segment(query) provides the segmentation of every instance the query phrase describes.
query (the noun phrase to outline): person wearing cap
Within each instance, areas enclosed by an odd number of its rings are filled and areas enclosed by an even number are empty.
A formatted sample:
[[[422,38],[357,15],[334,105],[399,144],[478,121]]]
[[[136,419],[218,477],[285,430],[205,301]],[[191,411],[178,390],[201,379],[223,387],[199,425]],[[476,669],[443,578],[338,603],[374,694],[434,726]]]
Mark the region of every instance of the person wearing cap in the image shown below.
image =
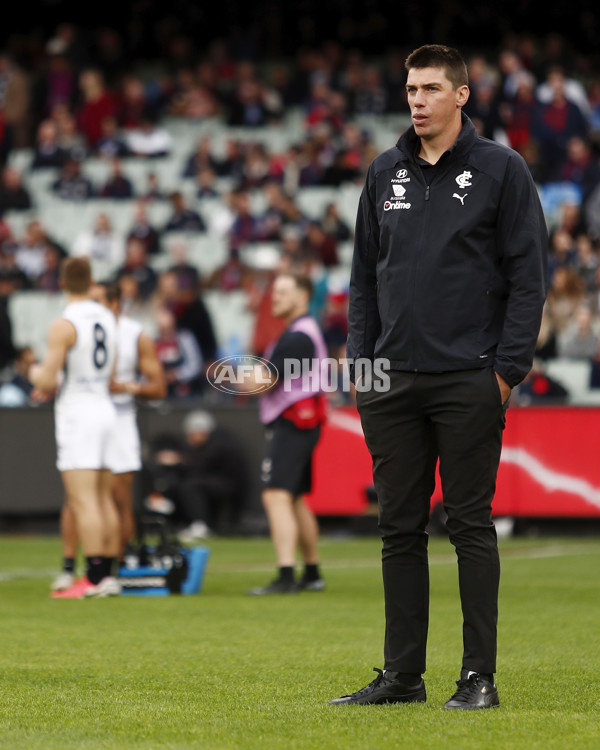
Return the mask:
[[[244,450],[234,434],[218,424],[212,414],[204,410],[195,410],[186,415],[183,421],[185,444],[182,454],[183,460],[183,476],[177,492],[178,513],[189,524],[179,535],[181,541],[186,542],[206,538],[215,532],[232,532],[239,528],[249,488],[247,460]]]

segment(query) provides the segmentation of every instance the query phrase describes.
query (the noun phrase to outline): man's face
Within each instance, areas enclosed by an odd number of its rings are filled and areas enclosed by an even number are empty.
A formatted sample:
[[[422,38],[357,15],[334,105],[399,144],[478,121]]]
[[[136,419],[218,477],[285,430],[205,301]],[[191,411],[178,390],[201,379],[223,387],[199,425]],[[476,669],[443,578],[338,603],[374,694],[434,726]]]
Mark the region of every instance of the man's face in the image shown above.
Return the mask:
[[[416,133],[421,139],[432,140],[448,129],[454,123],[458,110],[466,103],[469,93],[468,86],[461,86],[455,89],[447,77],[445,68],[430,68],[412,68],[408,73],[406,88],[412,119]]]
[[[97,216],[96,225],[96,231],[100,233],[105,233],[110,232],[111,226],[109,217],[105,214],[101,214]]]
[[[206,443],[211,434],[205,431],[191,431],[186,433],[186,440],[188,444],[192,447],[200,447]]]
[[[302,305],[303,299],[303,292],[297,287],[293,278],[285,276],[281,276],[275,280],[272,293],[272,312],[275,317],[287,317]]]
[[[144,245],[139,241],[131,239],[127,246],[127,261],[130,266],[140,267],[146,265],[146,251]]]
[[[93,284],[90,289],[90,298],[108,308],[108,302],[107,297],[106,290],[104,286],[99,284]]]
[[[172,334],[176,328],[176,322],[174,314],[167,308],[161,306],[156,313],[156,322],[160,333],[164,336]]]
[[[93,284],[90,289],[90,298],[101,304],[112,312],[116,316],[118,316],[120,304],[118,300],[116,299],[109,301],[106,288],[103,284]]]
[[[158,464],[165,466],[175,466],[181,463],[182,459],[181,453],[177,451],[173,450],[166,450],[161,450],[156,453],[155,459]]]

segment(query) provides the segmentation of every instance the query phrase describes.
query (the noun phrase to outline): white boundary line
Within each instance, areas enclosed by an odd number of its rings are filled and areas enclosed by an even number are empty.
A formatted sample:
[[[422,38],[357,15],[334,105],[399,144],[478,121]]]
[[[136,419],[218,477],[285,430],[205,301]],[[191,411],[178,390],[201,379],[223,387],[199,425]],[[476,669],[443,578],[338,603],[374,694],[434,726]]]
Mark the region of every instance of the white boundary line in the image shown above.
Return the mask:
[[[600,555],[600,548],[589,548],[576,545],[554,545],[543,548],[536,548],[528,550],[500,551],[500,557],[502,562],[557,558],[562,557]],[[53,577],[59,572],[55,569],[31,569],[23,568],[10,571],[0,571],[0,583],[18,580],[27,580]],[[337,560],[323,563],[324,567],[328,569],[377,568],[381,567],[381,560],[375,557],[371,559],[362,558]],[[272,571],[274,565],[256,564],[247,564],[243,567],[231,566],[211,566],[209,561],[209,569],[215,573],[245,573],[268,572]],[[455,554],[441,555],[430,555],[429,564],[433,566],[457,563]]]
[[[25,580],[30,579],[45,578],[57,575],[58,571],[55,569],[14,569],[16,570],[4,571],[0,571],[0,583],[4,582],[8,582],[16,580]]]
[[[502,562],[565,557],[573,556],[600,555],[600,549],[582,549],[575,547],[567,547],[554,546],[543,549],[538,549],[500,552],[500,558]],[[325,569],[381,568],[381,558],[369,559],[361,558],[330,561],[323,561],[322,566]],[[215,566],[211,571],[217,573],[224,573],[269,572],[273,570],[273,565],[268,566],[247,564],[244,568]],[[430,555],[429,566],[456,564],[456,554],[441,555]]]

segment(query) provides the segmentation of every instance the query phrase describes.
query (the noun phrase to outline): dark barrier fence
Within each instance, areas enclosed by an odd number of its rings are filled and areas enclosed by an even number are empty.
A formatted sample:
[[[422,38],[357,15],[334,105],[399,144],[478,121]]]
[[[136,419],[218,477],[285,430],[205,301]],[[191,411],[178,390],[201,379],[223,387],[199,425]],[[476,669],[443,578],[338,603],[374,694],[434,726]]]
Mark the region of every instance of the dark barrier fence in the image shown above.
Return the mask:
[[[34,408],[0,408],[0,516],[57,515],[62,505],[63,493],[60,476],[55,466],[56,454],[53,408],[46,406]],[[264,447],[263,427],[260,423],[256,406],[216,406],[199,401],[163,402],[158,406],[141,406],[138,413],[138,422],[144,447],[156,435],[167,432],[182,436],[182,420],[191,410],[200,408],[209,411],[220,425],[232,431],[237,435],[246,451],[250,476],[250,512],[260,513],[260,468]]]
[[[597,528],[600,521],[600,464],[597,457],[597,436],[600,432],[600,408],[567,406],[553,407],[509,408],[493,509],[494,515],[524,519],[554,519],[563,525],[570,519]],[[55,462],[54,417],[51,407],[0,409],[0,520],[21,517],[57,516],[62,504],[62,486]],[[312,492],[307,501],[318,516],[338,521],[345,519],[354,523],[366,518],[376,520],[372,498],[372,463],[366,447],[358,414],[354,407],[337,407],[330,412],[315,454]],[[260,468],[265,446],[263,427],[260,422],[256,405],[220,405],[199,401],[162,402],[158,405],[140,407],[138,420],[143,442],[146,447],[155,436],[167,432],[182,435],[182,421],[190,410],[202,408],[213,414],[218,424],[236,434],[245,452],[249,471],[249,485],[247,515],[263,529],[265,519],[260,500]],[[439,480],[431,502],[434,507],[443,500]]]

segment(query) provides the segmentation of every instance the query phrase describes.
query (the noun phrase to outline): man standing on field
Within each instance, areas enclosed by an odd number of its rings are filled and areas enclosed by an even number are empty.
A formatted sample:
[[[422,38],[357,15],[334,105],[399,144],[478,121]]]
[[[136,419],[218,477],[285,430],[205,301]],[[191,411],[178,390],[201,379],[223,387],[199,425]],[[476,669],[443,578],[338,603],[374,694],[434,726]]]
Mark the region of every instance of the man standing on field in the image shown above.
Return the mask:
[[[445,704],[446,709],[479,709],[500,705],[495,680],[500,563],[491,508],[501,451],[502,435],[511,389],[525,378],[531,367],[545,298],[547,269],[547,228],[536,188],[523,158],[515,151],[478,136],[472,123],[461,111],[469,95],[466,63],[455,49],[428,44],[408,55],[406,88],[413,124],[392,148],[376,157],[370,165],[358,209],[350,290],[348,357],[389,360],[389,389],[357,389],[357,404],[373,465],[375,489],[378,496],[386,622],[383,671],[365,688],[331,702],[335,704],[370,704],[425,701],[426,646],[429,614],[429,577],[426,532],[438,458],[449,536],[457,554],[463,625],[462,669],[455,693]]]
[[[319,441],[325,416],[326,403],[318,377],[305,384],[302,377],[291,378],[285,383],[286,362],[311,363],[316,373],[320,373],[320,363],[326,358],[327,352],[321,331],[315,319],[309,315],[309,305],[313,291],[312,281],[306,276],[292,271],[279,273],[274,282],[272,300],[273,315],[284,320],[287,325],[275,344],[265,352],[271,369],[260,374],[272,382],[273,388],[260,396],[260,418],[266,428],[267,448],[262,466],[262,500],[268,519],[277,562],[277,577],[269,584],[251,589],[248,593],[254,596],[296,593],[300,591],[322,591],[325,587],[319,564],[319,530],[317,520],[303,496],[312,491],[312,468],[314,452]],[[305,569],[299,580],[295,580],[295,560],[299,547]],[[273,372],[285,375],[278,381]]]
[[[91,297],[111,311],[117,320],[117,356],[114,379],[110,386],[111,396],[116,409],[116,419],[109,449],[109,462],[112,473],[112,494],[119,518],[119,560],[122,560],[127,546],[135,536],[135,519],[133,505],[133,487],[135,475],[142,467],[141,443],[137,420],[137,399],[145,400],[160,399],[166,397],[166,380],[152,340],[143,330],[140,323],[122,313],[120,286],[116,283],[99,283],[92,286],[90,292]],[[63,571],[53,580],[52,589],[58,591],[70,588],[75,581],[74,569],[79,540],[73,509],[66,501],[61,514],[61,534],[63,546]]]
[[[47,352],[43,363],[30,367],[30,380],[41,396],[52,394],[59,388],[55,401],[55,429],[57,448],[57,467],[61,473],[67,501],[73,512],[86,559],[87,575],[65,591],[51,593],[54,598],[103,597],[120,593],[120,586],[110,572],[119,551],[118,518],[111,494],[111,475],[108,458],[109,445],[116,416],[109,390],[115,364],[117,342],[115,317],[109,310],[90,299],[91,273],[89,261],[85,258],[68,258],[62,263],[60,276],[61,286],[67,294],[67,305],[61,317],[52,323],[49,331]]]

